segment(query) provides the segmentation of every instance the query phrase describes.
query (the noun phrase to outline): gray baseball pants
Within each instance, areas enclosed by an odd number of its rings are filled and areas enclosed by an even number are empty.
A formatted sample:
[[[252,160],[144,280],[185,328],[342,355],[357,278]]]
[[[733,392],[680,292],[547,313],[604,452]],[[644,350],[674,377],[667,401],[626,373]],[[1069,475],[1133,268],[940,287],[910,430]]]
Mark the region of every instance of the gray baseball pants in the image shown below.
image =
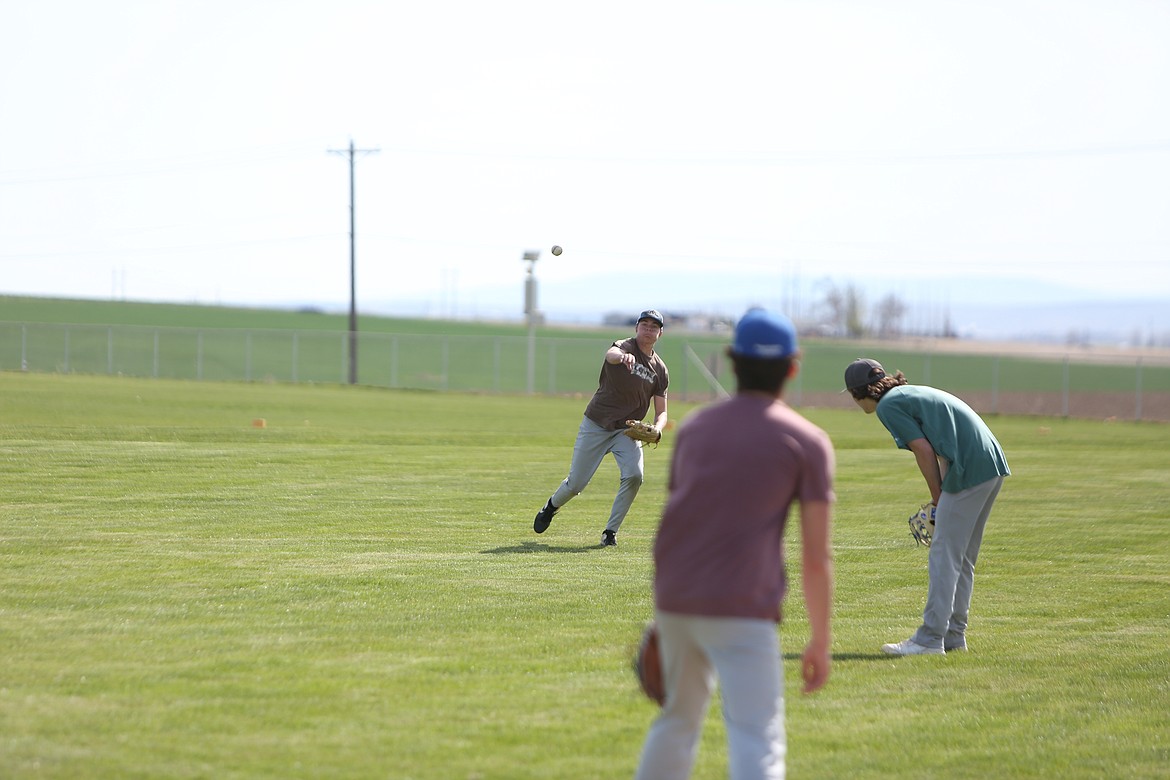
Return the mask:
[[[922,624],[912,638],[918,644],[933,648],[964,645],[974,581],[974,572],[987,520],[1004,481],[1004,477],[998,477],[957,493],[943,492],[937,505],[934,530],[928,558],[929,586]]]
[[[619,467],[620,485],[605,529],[616,533],[627,515],[642,484],[644,475],[644,462],[641,443],[625,436],[622,430],[612,431],[605,429],[587,417],[583,417],[578,433],[568,475],[551,497],[553,505],[559,509],[584,490],[594,476],[606,454],[612,453]]]
[[[703,721],[717,681],[721,688],[723,713],[727,736],[730,780],[784,780],[786,749],[783,666],[776,623],[770,620],[685,615],[656,611],[655,619],[659,628],[666,701],[644,740],[636,780],[676,780],[689,777],[697,752]]]

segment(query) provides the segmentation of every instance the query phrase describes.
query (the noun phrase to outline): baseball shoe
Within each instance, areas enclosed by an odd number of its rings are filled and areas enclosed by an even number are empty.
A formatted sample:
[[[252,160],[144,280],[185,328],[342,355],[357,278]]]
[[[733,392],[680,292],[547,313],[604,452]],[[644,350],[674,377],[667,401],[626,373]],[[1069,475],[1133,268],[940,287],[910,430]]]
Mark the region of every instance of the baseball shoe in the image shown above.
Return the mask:
[[[964,642],[952,645],[944,645],[944,649],[946,653],[957,652],[966,652],[968,648],[964,640]]]
[[[607,546],[617,546],[616,535],[614,531],[606,529],[602,532],[600,545],[604,547]]]
[[[536,515],[534,520],[533,529],[538,535],[547,530],[559,508],[553,506],[550,498],[546,504]]]
[[[941,647],[935,648],[927,647],[917,643],[911,639],[907,639],[901,642],[897,643],[884,644],[881,649],[885,653],[889,655],[900,656],[934,654],[945,654],[946,651]]]

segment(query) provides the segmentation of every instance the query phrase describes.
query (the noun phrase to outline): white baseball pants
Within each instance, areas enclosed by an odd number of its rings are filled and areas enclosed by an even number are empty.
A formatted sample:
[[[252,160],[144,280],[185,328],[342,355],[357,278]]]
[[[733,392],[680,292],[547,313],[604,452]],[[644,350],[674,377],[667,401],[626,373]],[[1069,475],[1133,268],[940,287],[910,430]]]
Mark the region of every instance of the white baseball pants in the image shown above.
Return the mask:
[[[783,670],[776,622],[770,620],[690,616],[658,611],[655,618],[659,629],[666,699],[663,709],[651,727],[644,744],[636,777],[640,780],[680,780],[690,775],[697,751],[701,729],[716,680],[720,684],[728,742],[730,780],[772,780],[784,778],[786,749]]]

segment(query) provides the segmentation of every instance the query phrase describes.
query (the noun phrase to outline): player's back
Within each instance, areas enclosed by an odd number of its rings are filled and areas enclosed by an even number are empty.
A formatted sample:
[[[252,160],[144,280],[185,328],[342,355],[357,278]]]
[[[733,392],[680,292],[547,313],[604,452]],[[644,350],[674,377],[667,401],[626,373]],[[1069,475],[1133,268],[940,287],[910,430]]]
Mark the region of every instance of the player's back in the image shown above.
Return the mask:
[[[674,446],[668,499],[655,543],[656,591],[659,609],[695,614],[774,618],[783,593],[782,539],[789,508],[794,500],[832,500],[833,450],[826,434],[783,403],[758,394],[744,393],[695,413],[680,426]]]

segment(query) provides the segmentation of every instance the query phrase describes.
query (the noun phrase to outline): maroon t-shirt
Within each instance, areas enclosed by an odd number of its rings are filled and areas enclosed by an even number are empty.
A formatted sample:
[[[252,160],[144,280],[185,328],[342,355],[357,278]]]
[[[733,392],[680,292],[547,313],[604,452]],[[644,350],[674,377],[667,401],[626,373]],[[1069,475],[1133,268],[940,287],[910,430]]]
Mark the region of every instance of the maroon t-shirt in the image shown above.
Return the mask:
[[[834,453],[828,435],[782,402],[754,394],[741,394],[698,411],[681,423],[674,442],[667,501],[654,545],[654,590],[657,609],[681,614],[778,620],[787,585],[783,545],[784,531],[790,506],[794,501],[833,501]]]
[[[635,356],[636,361],[632,371],[623,364],[612,364],[604,360],[599,377],[599,386],[584,412],[585,416],[607,430],[624,429],[626,420],[643,420],[654,396],[666,397],[670,378],[666,366],[656,352],[647,355],[640,350],[634,337],[611,344]]]

